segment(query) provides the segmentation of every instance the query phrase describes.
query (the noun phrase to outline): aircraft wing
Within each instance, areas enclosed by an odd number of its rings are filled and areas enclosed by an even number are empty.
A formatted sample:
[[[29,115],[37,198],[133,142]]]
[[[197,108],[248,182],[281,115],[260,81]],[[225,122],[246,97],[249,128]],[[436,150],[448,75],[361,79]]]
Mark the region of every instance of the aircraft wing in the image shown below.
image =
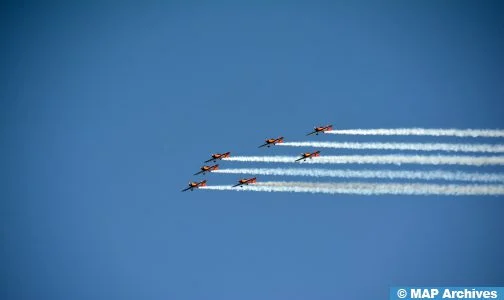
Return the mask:
[[[266,143],[258,147],[259,148],[263,147],[268,145],[268,143]]]
[[[202,170],[198,172],[193,175],[196,175],[206,172]]]
[[[311,132],[305,135],[307,136],[317,133],[317,131],[312,131],[314,132]]]
[[[212,157],[212,158],[205,161],[205,163],[212,161],[215,161],[215,158]]]
[[[239,183],[238,184],[231,186],[233,187],[237,187],[242,185],[244,184]]]
[[[182,192],[184,192],[190,189],[192,189],[192,187],[188,187],[188,188],[182,190]]]
[[[301,158],[295,160],[295,162],[305,159],[307,159],[305,157],[301,157]]]

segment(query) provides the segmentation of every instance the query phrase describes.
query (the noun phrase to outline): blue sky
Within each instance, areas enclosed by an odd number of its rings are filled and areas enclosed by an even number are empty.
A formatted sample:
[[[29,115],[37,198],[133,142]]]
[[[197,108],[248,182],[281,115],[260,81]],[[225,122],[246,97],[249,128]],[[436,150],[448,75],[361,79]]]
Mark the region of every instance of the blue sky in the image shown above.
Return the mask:
[[[321,299],[386,297],[390,285],[504,285],[502,197],[436,197],[376,196],[372,197],[274,193],[180,192],[210,153],[226,151],[242,155],[300,153],[300,149],[256,149],[265,138],[282,135],[291,140],[301,140],[314,125],[332,123],[338,128],[414,127],[441,128],[503,128],[504,29],[503,6],[499,1],[401,1],[277,4],[233,4],[221,2],[208,5],[159,2],[116,4],[46,4],[28,1],[23,3],[2,3],[0,16],[2,47],[0,61],[2,199],[0,203],[1,244],[0,251],[0,299]],[[428,141],[424,138],[366,138],[326,136],[310,138],[316,140],[387,140]],[[210,174],[209,183],[232,183],[238,176]],[[461,141],[444,137],[443,142]]]

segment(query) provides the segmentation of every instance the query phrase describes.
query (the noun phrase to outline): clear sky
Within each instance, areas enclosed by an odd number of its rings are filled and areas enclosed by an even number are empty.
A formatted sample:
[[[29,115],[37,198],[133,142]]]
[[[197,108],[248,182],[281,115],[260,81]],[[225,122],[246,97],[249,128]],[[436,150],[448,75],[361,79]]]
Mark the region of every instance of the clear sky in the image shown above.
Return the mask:
[[[359,299],[386,298],[391,285],[504,285],[503,197],[348,196],[212,191],[180,192],[211,153],[227,151],[240,155],[277,154],[299,154],[300,149],[256,149],[265,138],[282,135],[291,141],[300,140],[315,125],[331,123],[340,128],[418,127],[437,128],[504,128],[504,7],[501,1],[299,1],[295,4],[244,4],[213,2],[209,5],[165,1],[94,5],[86,1],[51,4],[30,1],[2,3],[0,9],[0,125],[1,157],[0,244],[0,299]],[[310,139],[342,141],[428,140],[424,138],[357,138],[330,135]],[[240,176],[209,174],[209,184],[234,183]],[[289,179],[264,177],[259,180]],[[332,150],[332,154],[353,152]]]

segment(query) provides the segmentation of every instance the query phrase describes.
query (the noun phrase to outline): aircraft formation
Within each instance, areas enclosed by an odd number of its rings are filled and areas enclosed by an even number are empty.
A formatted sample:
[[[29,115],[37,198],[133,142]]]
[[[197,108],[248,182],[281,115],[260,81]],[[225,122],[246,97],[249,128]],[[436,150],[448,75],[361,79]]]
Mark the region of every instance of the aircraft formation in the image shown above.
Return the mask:
[[[196,189],[219,191],[283,192],[370,195],[441,195],[448,196],[479,195],[504,196],[504,173],[457,170],[455,166],[460,166],[485,169],[490,166],[504,166],[504,144],[473,142],[467,141],[463,143],[440,143],[444,137],[454,137],[474,140],[482,138],[504,138],[504,129],[411,128],[333,129],[332,125],[314,127],[306,136],[326,134],[326,137],[339,135],[366,136],[430,136],[437,141],[417,143],[392,141],[394,142],[342,141],[285,141],[283,136],[269,138],[258,144],[258,148],[310,147],[312,152],[304,152],[297,156],[273,155],[232,156],[231,152],[215,153],[209,157],[194,175],[204,175],[208,173],[229,174],[248,174],[242,176],[288,176],[320,178],[340,178],[340,180],[275,181],[261,180],[256,177],[242,178],[235,181],[233,185],[207,185],[207,180],[192,181],[181,191],[192,191]],[[277,168],[269,168],[253,166],[246,168],[220,168],[228,162],[275,164]],[[329,151],[321,156],[320,148],[353,150],[350,154],[331,155]],[[330,168],[329,165],[375,165],[369,168]],[[411,169],[410,165],[432,165],[439,169]],[[303,164],[303,168],[278,166],[283,163],[290,164]],[[381,165],[401,165],[401,171],[394,168],[384,169]],[[356,178],[366,180],[360,181],[351,181]],[[434,154],[427,155],[420,152],[429,152]],[[325,168],[314,167],[326,164]],[[453,154],[442,155],[445,151]],[[376,154],[366,152],[381,151]],[[385,153],[394,150],[393,154]],[[462,156],[457,153],[467,153]],[[429,181],[434,183],[423,183]]]
[[[284,142],[284,136],[279,136],[281,137],[266,139],[262,145],[258,146],[258,148],[275,146],[276,145]],[[184,192],[189,190],[192,191],[201,187],[206,186],[207,180],[191,182],[190,181],[187,187],[181,191]],[[313,134],[318,135],[318,134],[333,130],[333,125],[326,125],[324,126],[320,126],[314,127],[312,132],[305,134],[308,136]],[[227,152],[223,153],[218,153],[212,154],[210,158],[203,163],[215,162],[224,158],[228,158],[231,156],[231,152]],[[318,151],[302,153],[300,157],[293,162],[305,161],[314,157],[320,156],[320,151],[316,150]],[[253,184],[257,182],[256,176],[251,178],[245,178],[239,179],[237,183],[231,187],[242,187],[245,185]],[[215,164],[210,166],[206,165],[202,166],[198,172],[193,175],[205,174],[219,169],[219,164]]]

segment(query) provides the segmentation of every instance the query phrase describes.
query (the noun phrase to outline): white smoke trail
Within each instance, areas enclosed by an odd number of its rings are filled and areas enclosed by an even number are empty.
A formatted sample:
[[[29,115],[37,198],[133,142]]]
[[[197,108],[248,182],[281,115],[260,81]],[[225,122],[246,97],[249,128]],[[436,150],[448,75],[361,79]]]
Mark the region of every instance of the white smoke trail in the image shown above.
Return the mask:
[[[297,176],[320,177],[353,178],[405,179],[412,180],[435,180],[456,181],[479,182],[504,182],[504,174],[479,173],[458,171],[454,172],[437,170],[433,171],[406,171],[384,170],[339,170],[317,169],[304,169],[260,168],[239,168],[235,169],[222,169],[213,171],[214,173],[237,174],[269,175],[278,176]]]
[[[299,182],[266,182],[242,187],[220,186],[208,186],[202,187],[199,189],[212,190],[243,191],[274,192],[288,192],[340,194],[371,195],[435,195],[454,196],[477,195],[504,195],[504,185],[460,185],[452,184],[448,185],[430,184],[405,184],[391,183],[387,184],[365,183],[321,183]]]
[[[437,143],[367,143],[345,142],[287,142],[278,144],[278,146],[303,147],[329,148],[362,150],[366,149],[371,150],[396,150],[419,151],[438,151],[461,152],[472,152],[495,153],[504,153],[504,145],[480,144],[459,144]]]
[[[403,135],[426,136],[443,136],[466,137],[491,137],[495,138],[504,137],[504,130],[482,129],[435,129],[413,128],[399,128],[395,129],[359,129],[337,130],[327,131],[325,132],[330,134],[351,135]]]
[[[413,155],[409,156],[401,155],[355,155],[351,156],[327,156],[315,157],[311,159],[306,159],[306,161],[300,161],[300,163],[319,164],[394,164],[398,165],[405,164],[436,165],[459,165],[474,166],[497,165],[504,165],[504,156],[429,156]],[[254,162],[277,163],[292,163],[300,157],[282,156],[236,156],[223,159],[227,161]]]

